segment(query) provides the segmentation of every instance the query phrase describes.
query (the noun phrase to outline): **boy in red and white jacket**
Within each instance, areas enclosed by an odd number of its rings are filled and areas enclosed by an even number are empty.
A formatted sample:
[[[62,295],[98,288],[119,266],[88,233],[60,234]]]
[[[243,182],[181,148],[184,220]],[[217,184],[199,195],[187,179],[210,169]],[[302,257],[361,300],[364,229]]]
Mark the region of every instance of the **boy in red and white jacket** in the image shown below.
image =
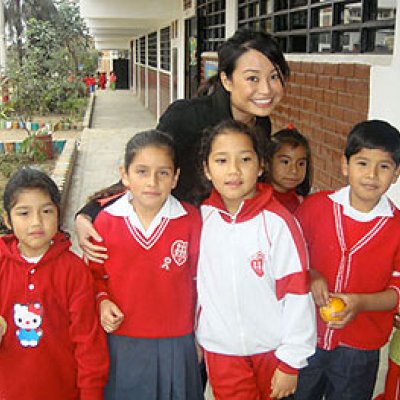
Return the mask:
[[[318,317],[318,346],[316,354],[309,359],[309,365],[300,372],[295,399],[338,399],[370,400],[374,388],[379,361],[379,350],[387,341],[392,329],[393,314],[397,306],[400,282],[400,214],[384,193],[398,179],[400,158],[400,134],[394,127],[383,121],[373,120],[359,123],[353,128],[348,137],[344,156],[342,160],[342,172],[348,179],[349,185],[335,192],[321,192],[307,198],[297,211],[296,215],[302,227],[309,248],[313,296],[317,306],[325,306],[331,297],[340,297],[346,305],[344,310],[333,315],[340,320],[326,323]]]

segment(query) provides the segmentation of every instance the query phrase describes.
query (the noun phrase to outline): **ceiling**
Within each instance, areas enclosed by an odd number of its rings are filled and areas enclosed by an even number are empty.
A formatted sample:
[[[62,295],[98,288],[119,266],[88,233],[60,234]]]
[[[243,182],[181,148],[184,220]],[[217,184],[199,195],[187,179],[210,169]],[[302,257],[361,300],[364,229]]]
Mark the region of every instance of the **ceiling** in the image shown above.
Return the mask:
[[[182,0],[80,0],[80,10],[82,18],[85,20],[95,41],[95,45],[98,50],[103,50],[107,49],[111,50],[128,49],[130,41],[134,38],[153,31],[168,24],[173,20],[178,18],[182,13]]]

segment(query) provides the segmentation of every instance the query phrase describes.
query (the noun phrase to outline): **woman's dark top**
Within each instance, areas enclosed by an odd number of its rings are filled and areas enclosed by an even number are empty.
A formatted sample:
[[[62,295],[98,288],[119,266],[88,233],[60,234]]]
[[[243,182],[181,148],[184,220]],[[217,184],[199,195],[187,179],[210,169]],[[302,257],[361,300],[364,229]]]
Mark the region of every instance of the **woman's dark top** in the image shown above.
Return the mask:
[[[212,94],[207,96],[199,97],[187,100],[178,100],[172,103],[160,118],[157,129],[168,133],[173,137],[177,147],[178,153],[178,159],[181,171],[178,183],[172,194],[180,200],[195,203],[197,199],[197,195],[194,189],[200,185],[200,172],[197,163],[197,152],[203,130],[216,125],[224,120],[233,118],[230,105],[230,95],[221,86]],[[90,216],[93,220],[104,206],[110,204],[113,200],[105,204],[101,205],[95,200],[91,201],[82,208],[78,213],[83,213]],[[271,135],[271,123],[269,117],[256,117],[256,126],[264,133],[266,138],[269,139]]]

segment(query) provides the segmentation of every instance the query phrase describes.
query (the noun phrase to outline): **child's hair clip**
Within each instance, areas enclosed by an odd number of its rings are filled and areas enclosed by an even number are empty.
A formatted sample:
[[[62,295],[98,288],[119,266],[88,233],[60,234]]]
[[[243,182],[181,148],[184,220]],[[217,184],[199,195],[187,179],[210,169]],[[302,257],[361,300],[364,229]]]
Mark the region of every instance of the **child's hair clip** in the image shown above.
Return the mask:
[[[287,129],[290,130],[294,130],[295,128],[293,124],[292,123],[288,123],[287,125]]]

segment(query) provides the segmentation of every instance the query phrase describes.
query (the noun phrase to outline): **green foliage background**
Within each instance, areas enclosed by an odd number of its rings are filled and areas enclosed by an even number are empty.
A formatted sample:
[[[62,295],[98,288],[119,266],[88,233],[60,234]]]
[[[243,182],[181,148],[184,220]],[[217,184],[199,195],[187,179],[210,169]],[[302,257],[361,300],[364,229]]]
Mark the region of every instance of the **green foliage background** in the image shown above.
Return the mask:
[[[7,74],[10,79],[12,93],[11,104],[18,115],[24,115],[28,120],[33,114],[62,113],[71,116],[81,109],[81,99],[85,97],[86,91],[82,78],[85,74],[94,72],[97,66],[98,54],[94,47],[86,26],[79,13],[79,6],[66,0],[54,2],[56,12],[51,13],[48,20],[43,19],[31,18],[26,21],[26,30],[22,43],[15,42],[8,50]]]

